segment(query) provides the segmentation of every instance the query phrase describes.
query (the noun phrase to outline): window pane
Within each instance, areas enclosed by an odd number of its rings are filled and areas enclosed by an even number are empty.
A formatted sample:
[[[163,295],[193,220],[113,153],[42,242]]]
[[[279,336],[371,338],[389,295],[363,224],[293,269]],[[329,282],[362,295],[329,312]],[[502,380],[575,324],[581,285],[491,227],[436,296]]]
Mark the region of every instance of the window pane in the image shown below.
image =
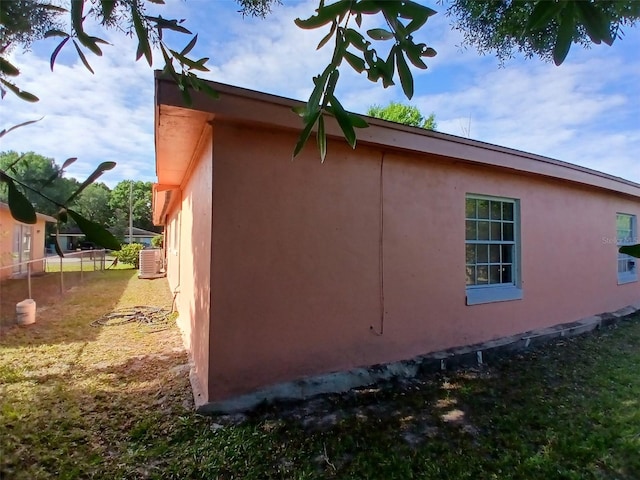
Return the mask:
[[[513,246],[511,245],[503,245],[501,246],[502,252],[502,263],[513,263]]]
[[[503,236],[502,240],[507,241],[514,241],[514,227],[513,223],[503,223]]]
[[[500,254],[501,246],[499,245],[490,245],[490,256],[489,254],[490,263],[500,263],[501,258]]]
[[[477,250],[477,256],[476,263],[488,263],[488,253],[489,245],[483,244],[478,244],[477,246],[476,244]]]
[[[501,283],[501,267],[498,265],[493,265],[489,267],[490,275],[490,284],[497,284]]]
[[[472,220],[467,220],[466,223],[466,239],[469,240],[476,240],[477,238],[477,222]]]
[[[513,283],[512,272],[512,266],[510,265],[503,265],[502,268],[502,283]]]
[[[491,219],[494,220],[500,220],[501,218],[501,208],[502,202],[500,202],[492,201],[490,207],[491,215]]]
[[[491,222],[490,228],[491,240],[498,241],[502,240],[501,227],[501,223],[499,222]]]
[[[488,219],[489,217],[489,201],[487,200],[478,200],[478,218],[484,219]]]
[[[476,202],[478,202],[474,199],[466,199],[466,218],[476,218]]]
[[[472,266],[467,266],[466,269],[466,285],[475,285],[475,273],[476,267]]]
[[[469,264],[475,264],[476,262],[475,245],[471,244],[467,244],[466,247],[466,263]]]
[[[511,203],[505,202],[506,203],[502,203],[503,216],[503,220],[512,221],[514,220],[513,206],[515,206]]]
[[[477,229],[478,227],[477,238],[479,240],[489,240],[489,223],[491,222],[485,221],[481,221],[477,222]]]
[[[488,266],[478,266],[477,269],[477,284],[488,284]]]

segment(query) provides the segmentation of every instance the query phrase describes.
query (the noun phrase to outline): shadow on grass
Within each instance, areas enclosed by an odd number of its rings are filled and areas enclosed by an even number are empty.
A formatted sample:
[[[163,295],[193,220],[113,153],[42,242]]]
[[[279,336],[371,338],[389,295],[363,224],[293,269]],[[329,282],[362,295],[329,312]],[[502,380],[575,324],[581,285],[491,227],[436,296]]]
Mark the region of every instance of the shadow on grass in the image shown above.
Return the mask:
[[[0,477],[20,479],[51,478],[114,478],[109,472],[117,472],[126,467],[121,463],[130,453],[131,446],[144,440],[148,434],[175,422],[179,417],[191,411],[185,353],[176,351],[163,354],[155,354],[126,359],[113,365],[69,365],[68,369],[56,372],[46,371],[17,375],[4,385],[5,393],[0,401],[0,435],[3,445],[3,453],[0,459]],[[146,469],[145,465],[129,464],[127,470]]]
[[[24,298],[20,298],[21,288],[15,288],[14,279],[2,285],[2,300],[0,320],[0,347],[12,347],[48,345],[93,340],[99,331],[89,323],[114,309],[127,286],[128,281],[136,274],[135,270],[110,271],[85,273],[83,283],[72,288],[60,297],[56,274],[49,274],[33,279],[32,287],[37,306],[36,313],[36,323],[24,326],[15,325],[15,304]],[[100,299],[97,303],[96,296]]]

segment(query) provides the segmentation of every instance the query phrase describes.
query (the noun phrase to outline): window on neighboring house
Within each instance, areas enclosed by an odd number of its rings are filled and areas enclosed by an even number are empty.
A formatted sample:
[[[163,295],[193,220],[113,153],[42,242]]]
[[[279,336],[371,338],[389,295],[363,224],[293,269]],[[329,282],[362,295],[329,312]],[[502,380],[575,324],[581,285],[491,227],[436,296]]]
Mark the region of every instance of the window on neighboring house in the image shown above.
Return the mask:
[[[519,277],[519,235],[518,200],[474,195],[466,195],[466,293],[468,305],[500,301],[522,299]]]
[[[628,245],[637,243],[636,216],[634,215],[618,213],[616,221],[617,235],[617,242],[618,246]],[[618,253],[617,268],[619,284],[637,281],[637,267],[636,265],[637,259],[625,254]]]

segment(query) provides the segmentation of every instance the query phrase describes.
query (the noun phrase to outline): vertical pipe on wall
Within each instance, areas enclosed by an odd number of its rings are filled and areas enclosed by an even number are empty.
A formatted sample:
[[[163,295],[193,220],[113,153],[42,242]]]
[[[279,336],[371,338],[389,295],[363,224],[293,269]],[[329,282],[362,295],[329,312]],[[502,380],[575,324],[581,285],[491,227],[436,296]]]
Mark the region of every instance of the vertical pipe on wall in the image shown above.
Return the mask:
[[[380,163],[379,186],[379,291],[380,311],[379,328],[377,329],[370,325],[370,330],[377,335],[383,335],[384,331],[384,318],[385,314],[384,293],[384,252],[383,248],[384,244],[383,238],[384,230],[384,189],[383,176],[384,158],[385,154],[382,152]]]

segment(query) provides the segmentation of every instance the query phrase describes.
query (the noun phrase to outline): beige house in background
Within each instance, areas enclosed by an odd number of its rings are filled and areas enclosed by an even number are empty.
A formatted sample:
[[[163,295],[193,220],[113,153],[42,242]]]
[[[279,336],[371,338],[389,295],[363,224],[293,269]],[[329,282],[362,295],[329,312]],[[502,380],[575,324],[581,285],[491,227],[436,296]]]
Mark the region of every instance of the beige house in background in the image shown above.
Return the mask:
[[[57,222],[53,217],[37,213],[37,224],[29,225],[16,221],[11,215],[8,205],[0,202],[0,280],[26,274],[28,266],[20,263],[28,261],[43,259],[43,262],[32,262],[30,272],[35,273],[44,271],[45,246],[45,222]]]
[[[197,405],[202,410],[231,410],[276,397],[301,397],[324,389],[322,384],[348,370],[356,376],[369,367],[575,321],[640,303],[635,260],[617,253],[619,243],[637,239],[637,219],[640,214],[640,184],[560,161],[477,141],[368,118],[369,128],[358,130],[358,148],[348,148],[336,123],[327,118],[328,156],[323,164],[312,141],[294,161],[291,157],[302,120],[290,110],[301,102],[225,85],[211,83],[220,94],[218,101],[195,93],[193,108],[183,107],[179,90],[174,82],[157,75],[155,125],[157,182],[153,192],[154,223],[166,227],[167,278],[176,298],[180,327],[193,359],[192,382]]]

